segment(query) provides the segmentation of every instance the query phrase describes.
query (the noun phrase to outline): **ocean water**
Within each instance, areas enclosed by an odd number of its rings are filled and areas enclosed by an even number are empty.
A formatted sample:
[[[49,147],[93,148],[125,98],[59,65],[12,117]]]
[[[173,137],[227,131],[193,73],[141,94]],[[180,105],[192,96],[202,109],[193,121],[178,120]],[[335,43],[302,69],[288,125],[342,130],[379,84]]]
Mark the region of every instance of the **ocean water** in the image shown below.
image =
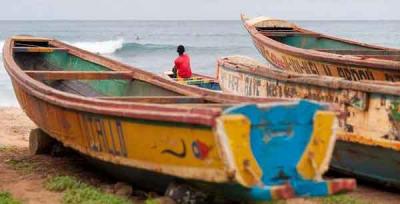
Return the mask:
[[[243,27],[240,21],[0,21],[0,47],[2,47],[6,38],[13,35],[22,34],[45,37],[55,38],[79,47],[123,62],[155,73],[161,73],[172,68],[176,52],[176,46],[180,44],[185,45],[187,51],[191,57],[193,72],[211,75],[215,75],[216,60],[220,57],[231,55],[246,55],[265,62],[253,45],[247,32]],[[300,26],[320,32],[364,42],[387,46],[400,48],[400,21],[294,21]],[[3,66],[1,58],[0,67],[0,106],[18,106],[9,78]]]

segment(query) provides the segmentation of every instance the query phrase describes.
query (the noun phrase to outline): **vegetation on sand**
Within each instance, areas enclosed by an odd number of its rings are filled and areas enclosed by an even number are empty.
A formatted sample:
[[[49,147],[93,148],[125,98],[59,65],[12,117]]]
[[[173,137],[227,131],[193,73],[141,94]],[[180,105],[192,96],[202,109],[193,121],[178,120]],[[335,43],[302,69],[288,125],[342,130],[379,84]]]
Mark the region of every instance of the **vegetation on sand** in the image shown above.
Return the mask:
[[[58,176],[50,178],[46,181],[45,185],[46,189],[51,191],[64,192],[63,199],[62,197],[62,203],[67,204],[92,203],[101,204],[126,204],[131,203],[127,199],[110,194],[106,193],[101,190],[80,181],[73,177],[67,176]]]
[[[16,200],[12,197],[10,193],[6,192],[0,191],[0,204],[20,204],[20,202]]]
[[[341,204],[345,203],[348,204],[368,204],[358,199],[352,197],[348,195],[336,195],[334,196],[330,196],[322,199],[322,203],[325,204]]]

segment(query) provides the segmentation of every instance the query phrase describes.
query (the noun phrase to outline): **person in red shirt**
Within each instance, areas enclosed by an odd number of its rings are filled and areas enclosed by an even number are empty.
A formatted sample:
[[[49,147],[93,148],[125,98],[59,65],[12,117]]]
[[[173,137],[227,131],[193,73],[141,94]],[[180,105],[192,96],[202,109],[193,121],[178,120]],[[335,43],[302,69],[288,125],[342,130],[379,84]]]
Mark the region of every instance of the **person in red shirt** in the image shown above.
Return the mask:
[[[179,55],[175,60],[174,63],[175,64],[172,70],[174,74],[174,77],[183,78],[189,78],[193,75],[192,74],[190,63],[190,57],[185,53],[185,49],[183,45],[179,45],[177,48],[177,51]]]

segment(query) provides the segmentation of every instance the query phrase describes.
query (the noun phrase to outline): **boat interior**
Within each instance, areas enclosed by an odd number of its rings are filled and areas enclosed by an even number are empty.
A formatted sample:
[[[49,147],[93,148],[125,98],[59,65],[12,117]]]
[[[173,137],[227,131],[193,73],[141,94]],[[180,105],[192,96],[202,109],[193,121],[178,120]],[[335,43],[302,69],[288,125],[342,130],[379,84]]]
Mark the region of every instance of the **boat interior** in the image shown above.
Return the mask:
[[[134,78],[133,74],[134,70],[117,71],[93,62],[78,57],[69,53],[67,49],[50,46],[48,40],[34,40],[30,41],[24,40],[14,40],[13,53],[14,60],[25,73],[31,77],[49,86],[58,90],[83,96],[107,100],[130,102],[140,102],[166,104],[191,104],[204,103],[208,104],[213,103],[198,96],[188,96],[180,94],[170,89],[145,81]],[[203,84],[198,79],[193,85]]]
[[[387,60],[391,60],[400,61],[400,50],[378,48],[371,46],[354,42],[347,41],[334,38],[317,33],[303,30],[295,27],[255,27],[259,32],[265,36],[287,45],[303,49],[313,50],[323,52],[336,54],[341,55],[348,55],[357,56],[363,58],[375,58]]]

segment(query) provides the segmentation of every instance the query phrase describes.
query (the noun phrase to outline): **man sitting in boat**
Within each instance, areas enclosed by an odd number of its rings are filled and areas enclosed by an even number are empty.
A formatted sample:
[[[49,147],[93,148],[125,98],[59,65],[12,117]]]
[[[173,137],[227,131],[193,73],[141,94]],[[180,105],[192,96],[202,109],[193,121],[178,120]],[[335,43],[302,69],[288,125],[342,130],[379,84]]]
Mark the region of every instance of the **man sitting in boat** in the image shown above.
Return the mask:
[[[183,45],[179,45],[177,48],[177,51],[179,55],[175,60],[174,63],[175,64],[172,70],[173,74],[174,73],[173,77],[176,78],[189,78],[193,75],[192,74],[190,63],[190,57],[185,53],[185,49]]]

